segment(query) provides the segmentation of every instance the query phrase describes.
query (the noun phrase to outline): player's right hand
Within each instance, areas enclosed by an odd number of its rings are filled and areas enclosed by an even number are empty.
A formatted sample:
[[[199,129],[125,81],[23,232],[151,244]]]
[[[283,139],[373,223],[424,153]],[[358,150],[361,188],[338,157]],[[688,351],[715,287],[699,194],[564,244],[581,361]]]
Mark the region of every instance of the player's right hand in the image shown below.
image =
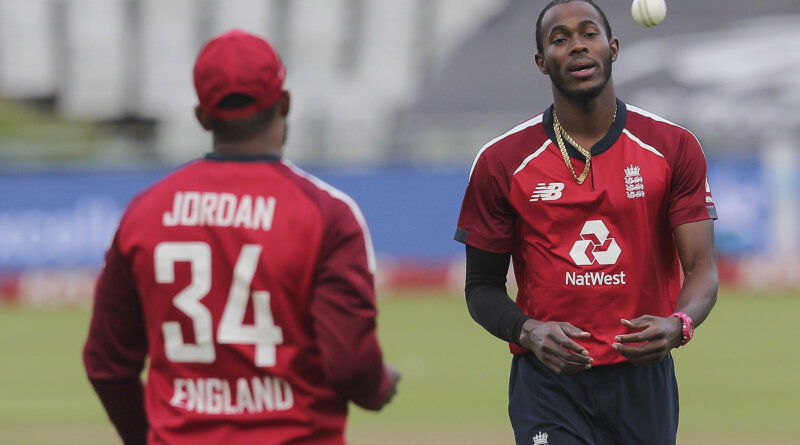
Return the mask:
[[[582,339],[591,337],[590,333],[582,330],[567,322],[546,322],[530,319],[524,323],[520,337],[520,344],[533,352],[542,363],[557,374],[566,375],[573,374],[591,368],[593,361],[587,350],[571,339]]]

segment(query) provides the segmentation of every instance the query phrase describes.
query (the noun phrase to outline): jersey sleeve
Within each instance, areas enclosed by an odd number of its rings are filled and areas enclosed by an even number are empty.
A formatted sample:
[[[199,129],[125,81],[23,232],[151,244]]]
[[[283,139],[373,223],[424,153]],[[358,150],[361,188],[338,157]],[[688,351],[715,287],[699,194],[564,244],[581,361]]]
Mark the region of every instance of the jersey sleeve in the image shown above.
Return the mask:
[[[358,209],[339,202],[326,215],[326,225],[320,257],[315,273],[311,312],[315,334],[321,352],[324,373],[340,394],[365,409],[380,409],[390,389],[389,377],[385,370],[381,351],[376,334],[376,309],[373,272],[370,267],[373,255],[369,234]]]
[[[707,177],[707,163],[701,147],[696,138],[690,132],[685,132],[681,139],[681,149],[677,151],[673,165],[669,199],[668,217],[671,228],[686,223],[709,219],[718,219]]]
[[[454,239],[473,247],[493,253],[506,253],[512,250],[514,242],[514,226],[515,218],[508,201],[509,190],[510,186],[504,169],[500,166],[493,166],[485,154],[481,154],[475,164],[464,196]]]
[[[118,231],[106,255],[105,263],[96,284],[93,311],[88,335],[83,352],[84,365],[90,380],[108,380],[138,377],[143,368],[147,351],[146,333],[136,285],[129,263],[120,250],[119,241]]]

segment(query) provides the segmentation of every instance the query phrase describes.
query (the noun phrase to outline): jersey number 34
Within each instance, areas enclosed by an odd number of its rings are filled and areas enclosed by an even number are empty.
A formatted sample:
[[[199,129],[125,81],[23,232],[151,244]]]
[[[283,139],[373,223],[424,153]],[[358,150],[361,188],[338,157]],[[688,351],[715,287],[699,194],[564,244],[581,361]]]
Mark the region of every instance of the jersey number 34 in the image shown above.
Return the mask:
[[[211,248],[206,242],[164,242],[157,245],[155,251],[155,278],[158,283],[167,284],[175,281],[175,263],[180,262],[190,262],[192,282],[173,298],[173,304],[192,320],[195,344],[188,344],[184,341],[179,322],[175,321],[163,322],[162,327],[167,359],[176,362],[213,363],[216,357],[213,336],[212,316],[208,308],[199,301],[208,294],[211,288]],[[281,328],[275,325],[270,307],[270,293],[266,291],[249,291],[262,249],[261,245],[247,244],[242,247],[234,269],[229,294],[217,332],[217,344],[255,344],[255,365],[262,367],[274,366],[276,359],[276,345],[283,343],[283,333]],[[247,305],[252,297],[254,312],[254,324],[245,326],[244,319]]]

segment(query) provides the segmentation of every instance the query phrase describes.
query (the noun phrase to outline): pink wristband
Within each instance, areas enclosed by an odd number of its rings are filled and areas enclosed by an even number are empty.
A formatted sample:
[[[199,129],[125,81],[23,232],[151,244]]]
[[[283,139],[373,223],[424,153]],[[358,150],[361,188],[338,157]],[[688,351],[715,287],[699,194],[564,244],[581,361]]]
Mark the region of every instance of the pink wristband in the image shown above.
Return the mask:
[[[690,316],[684,313],[680,312],[675,312],[669,316],[678,318],[681,320],[682,328],[682,341],[678,347],[682,346],[686,344],[693,338],[694,332],[694,325],[693,321]]]

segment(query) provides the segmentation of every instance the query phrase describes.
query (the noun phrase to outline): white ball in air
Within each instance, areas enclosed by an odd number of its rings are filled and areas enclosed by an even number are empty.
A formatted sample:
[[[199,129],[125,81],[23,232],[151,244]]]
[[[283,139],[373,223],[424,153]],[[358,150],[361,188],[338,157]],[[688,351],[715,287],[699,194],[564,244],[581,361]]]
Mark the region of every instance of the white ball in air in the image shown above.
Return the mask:
[[[631,12],[635,21],[644,26],[649,27],[655,26],[662,22],[666,16],[667,8],[665,0],[634,0],[631,7]]]

